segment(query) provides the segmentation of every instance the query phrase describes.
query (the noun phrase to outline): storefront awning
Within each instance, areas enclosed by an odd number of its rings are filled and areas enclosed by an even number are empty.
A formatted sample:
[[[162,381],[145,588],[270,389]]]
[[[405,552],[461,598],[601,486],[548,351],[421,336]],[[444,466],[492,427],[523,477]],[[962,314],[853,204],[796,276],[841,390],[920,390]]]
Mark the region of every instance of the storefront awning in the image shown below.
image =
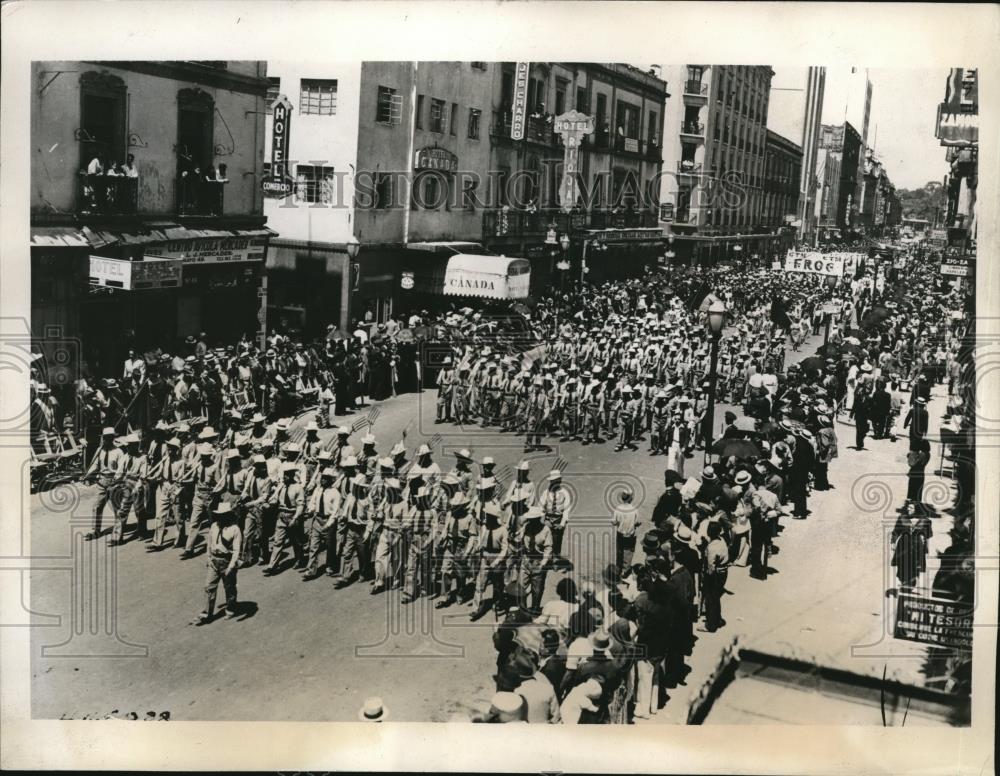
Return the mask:
[[[51,226],[53,227],[31,227],[30,247],[59,248],[90,248],[91,246],[85,234],[78,229],[70,227]]]
[[[479,297],[501,299],[521,299],[528,296],[530,280],[530,263],[527,259],[469,254],[458,254],[448,259],[442,292],[446,295]]]
[[[423,242],[415,242],[406,244],[407,249],[418,250],[436,253],[469,253],[482,250],[483,246],[479,243],[468,241],[427,241]]]
[[[223,230],[219,229],[195,229],[167,222],[158,222],[154,224],[147,224],[145,228],[129,231],[92,229],[86,226],[81,231],[91,247],[98,248],[114,244],[134,246],[190,240],[265,237],[275,236],[277,232],[268,228]]]

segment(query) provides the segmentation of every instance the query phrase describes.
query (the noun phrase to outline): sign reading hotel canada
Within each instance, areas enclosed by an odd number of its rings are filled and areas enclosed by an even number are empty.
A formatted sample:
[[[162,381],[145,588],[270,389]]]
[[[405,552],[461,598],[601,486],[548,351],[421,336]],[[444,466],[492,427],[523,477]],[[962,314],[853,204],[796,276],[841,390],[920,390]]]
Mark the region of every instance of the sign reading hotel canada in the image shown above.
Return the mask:
[[[265,196],[275,198],[283,198],[289,196],[293,190],[293,185],[287,173],[287,167],[291,108],[291,104],[284,95],[279,95],[272,105],[273,120],[272,124],[271,167],[270,175],[262,180],[262,191]]]
[[[527,112],[527,98],[529,71],[529,62],[518,62],[516,66],[511,121],[511,139],[520,140],[524,139],[525,123]]]
[[[831,255],[816,252],[802,253],[789,251],[785,258],[785,271],[792,272],[801,272],[824,275],[834,275],[840,277],[843,273],[843,258],[836,258]]]
[[[594,118],[573,110],[556,117],[553,130],[562,136],[565,149],[563,177],[559,193],[562,211],[569,213],[576,204],[578,196],[578,181],[577,174],[579,150],[583,135],[588,135],[594,132],[595,125]]]

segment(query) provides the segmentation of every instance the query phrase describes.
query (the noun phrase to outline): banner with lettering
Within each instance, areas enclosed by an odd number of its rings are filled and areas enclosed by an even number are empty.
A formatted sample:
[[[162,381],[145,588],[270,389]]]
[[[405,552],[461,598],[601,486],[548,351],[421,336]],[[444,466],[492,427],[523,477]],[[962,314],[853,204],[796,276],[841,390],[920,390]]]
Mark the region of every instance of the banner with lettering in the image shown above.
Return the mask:
[[[844,258],[839,258],[834,254],[825,254],[817,252],[802,252],[790,251],[786,254],[784,268],[786,272],[797,272],[826,275],[842,276],[844,268]]]

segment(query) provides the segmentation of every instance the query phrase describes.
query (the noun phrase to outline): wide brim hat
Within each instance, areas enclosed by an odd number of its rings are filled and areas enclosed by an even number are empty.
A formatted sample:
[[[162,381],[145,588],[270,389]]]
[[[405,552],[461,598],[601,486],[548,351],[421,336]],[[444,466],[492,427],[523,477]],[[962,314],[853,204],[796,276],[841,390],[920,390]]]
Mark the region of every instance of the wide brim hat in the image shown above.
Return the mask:
[[[540,520],[544,517],[544,513],[540,508],[536,507],[530,507],[524,515],[523,518],[526,520]]]
[[[388,719],[389,713],[383,703],[381,698],[373,696],[367,699],[358,713],[358,720],[365,722],[382,722]]]

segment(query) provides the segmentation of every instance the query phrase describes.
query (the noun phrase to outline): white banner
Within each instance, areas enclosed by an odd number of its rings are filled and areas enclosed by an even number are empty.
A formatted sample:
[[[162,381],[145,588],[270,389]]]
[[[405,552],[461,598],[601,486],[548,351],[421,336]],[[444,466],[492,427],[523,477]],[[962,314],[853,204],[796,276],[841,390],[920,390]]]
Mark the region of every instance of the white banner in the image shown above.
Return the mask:
[[[843,272],[843,258],[836,258],[836,254],[824,254],[817,252],[801,252],[789,251],[785,258],[785,272],[801,272],[815,274],[841,276]]]
[[[154,255],[158,257],[181,259],[185,265],[242,262],[257,262],[265,259],[267,239],[263,237],[234,237],[232,238],[207,238],[178,241],[150,246],[146,248],[146,255]]]

